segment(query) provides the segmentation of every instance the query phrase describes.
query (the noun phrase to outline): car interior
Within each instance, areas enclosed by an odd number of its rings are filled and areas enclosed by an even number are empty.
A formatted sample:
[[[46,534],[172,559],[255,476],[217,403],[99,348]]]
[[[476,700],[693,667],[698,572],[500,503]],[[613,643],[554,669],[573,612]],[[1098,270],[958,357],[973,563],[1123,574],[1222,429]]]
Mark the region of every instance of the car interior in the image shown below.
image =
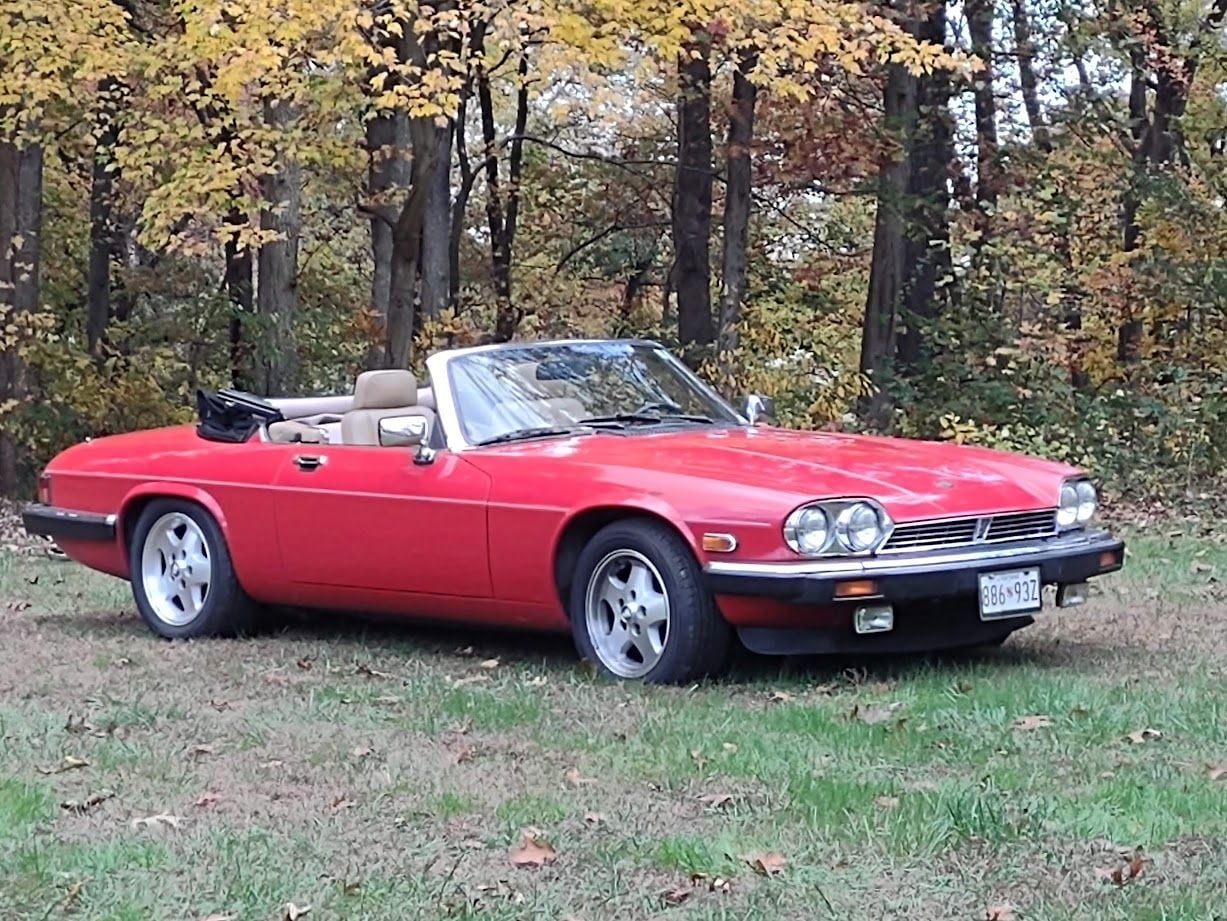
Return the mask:
[[[421,387],[410,370],[371,370],[358,375],[352,395],[276,398],[266,401],[281,412],[283,419],[269,424],[265,430],[268,441],[287,443],[380,446],[379,421],[390,418],[412,416],[426,419],[428,446],[442,447],[443,442],[432,387]],[[578,399],[576,386],[570,381],[538,379],[538,362],[526,362],[510,366],[503,372],[504,391],[511,398],[492,404],[466,403],[466,426],[473,441],[511,427],[547,424],[570,425],[586,415],[584,404]]]

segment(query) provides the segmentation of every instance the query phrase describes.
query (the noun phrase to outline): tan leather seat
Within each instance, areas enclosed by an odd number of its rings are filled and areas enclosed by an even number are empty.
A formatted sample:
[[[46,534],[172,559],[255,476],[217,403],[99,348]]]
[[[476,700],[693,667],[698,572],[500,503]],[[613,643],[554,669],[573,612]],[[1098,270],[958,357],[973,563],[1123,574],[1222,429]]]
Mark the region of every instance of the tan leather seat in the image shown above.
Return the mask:
[[[379,421],[385,418],[400,416],[420,416],[427,419],[429,432],[435,426],[435,411],[417,404],[418,387],[414,376],[409,370],[392,370],[365,371],[357,379],[353,401],[353,408],[341,417],[341,442],[347,445],[379,445]]]

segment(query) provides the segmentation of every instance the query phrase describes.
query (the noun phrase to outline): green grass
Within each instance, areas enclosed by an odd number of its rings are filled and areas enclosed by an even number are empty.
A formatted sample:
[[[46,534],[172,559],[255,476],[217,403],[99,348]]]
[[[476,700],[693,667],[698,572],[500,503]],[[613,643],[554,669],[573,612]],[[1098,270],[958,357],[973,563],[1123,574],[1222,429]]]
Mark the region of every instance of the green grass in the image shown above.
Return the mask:
[[[1129,565],[1086,610],[1059,613],[995,653],[942,660],[907,658],[857,663],[745,661],[724,681],[689,689],[626,687],[595,679],[561,640],[448,633],[319,617],[256,641],[168,644],[153,639],[135,618],[125,586],[68,564],[0,555],[0,907],[0,918],[201,919],[215,912],[243,919],[275,919],[287,902],[313,906],[311,918],[947,918],[982,919],[988,906],[1010,902],[1018,919],[1207,920],[1227,918],[1227,780],[1211,781],[1208,766],[1227,762],[1227,633],[1218,573],[1227,574],[1227,552],[1215,542],[1161,537],[1133,540]],[[557,861],[540,870],[516,869],[507,856],[529,828],[557,849]],[[1138,846],[1150,860],[1141,876],[1118,888],[1099,876]],[[757,876],[746,857],[774,851],[789,861],[778,877]],[[59,805],[104,793],[110,798],[81,815]],[[1045,716],[1051,725],[1020,731],[1014,724],[1027,716]],[[668,906],[661,893],[691,887],[684,905]],[[889,707],[890,719],[870,726],[857,715]],[[178,817],[178,828],[136,821],[161,814]],[[53,774],[67,757],[86,759],[89,765]],[[730,892],[708,891],[714,876],[732,880]],[[1140,744],[1127,737],[1144,728],[1161,734]]]

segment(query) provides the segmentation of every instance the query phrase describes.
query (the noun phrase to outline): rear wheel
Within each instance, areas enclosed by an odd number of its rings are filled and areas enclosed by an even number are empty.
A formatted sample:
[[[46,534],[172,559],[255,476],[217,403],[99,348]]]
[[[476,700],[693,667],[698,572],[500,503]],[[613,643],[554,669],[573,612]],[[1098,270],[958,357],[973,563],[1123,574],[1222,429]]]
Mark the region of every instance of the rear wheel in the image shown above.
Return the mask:
[[[654,683],[686,683],[723,670],[731,644],[731,630],[718,611],[710,592],[703,586],[701,568],[687,544],[670,528],[658,522],[637,519],[614,522],[598,532],[581,552],[572,589],[570,611],[573,634],[579,653],[610,677]]]
[[[255,628],[257,608],[239,585],[221,529],[211,515],[194,503],[170,499],[157,499],[145,507],[138,518],[130,548],[130,571],[135,601],[141,617],[154,632],[168,639],[235,635]]]

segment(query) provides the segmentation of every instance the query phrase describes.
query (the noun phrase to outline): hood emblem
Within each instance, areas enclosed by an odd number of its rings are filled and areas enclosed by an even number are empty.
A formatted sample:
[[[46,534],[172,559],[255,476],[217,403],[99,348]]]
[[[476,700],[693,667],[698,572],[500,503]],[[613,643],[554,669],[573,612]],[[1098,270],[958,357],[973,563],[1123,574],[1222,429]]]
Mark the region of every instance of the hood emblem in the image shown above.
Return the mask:
[[[989,518],[981,518],[977,520],[974,536],[974,540],[977,544],[987,539],[993,520],[990,516]]]

